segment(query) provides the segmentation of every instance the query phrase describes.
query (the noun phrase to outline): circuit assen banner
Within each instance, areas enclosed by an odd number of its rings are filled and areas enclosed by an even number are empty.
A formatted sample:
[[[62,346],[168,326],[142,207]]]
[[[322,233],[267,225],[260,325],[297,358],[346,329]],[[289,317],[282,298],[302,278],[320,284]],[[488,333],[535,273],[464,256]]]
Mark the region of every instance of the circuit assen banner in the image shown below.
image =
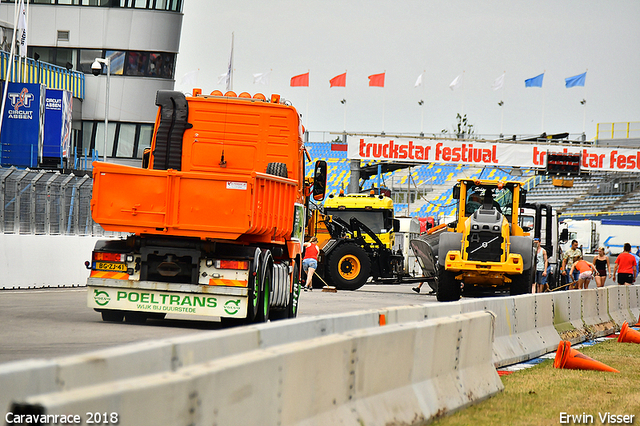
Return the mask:
[[[578,146],[533,144],[498,142],[485,142],[425,139],[367,137],[348,136],[348,159],[426,163],[432,162],[456,164],[471,164],[482,166],[537,168],[546,168],[546,152],[576,153],[581,155],[581,167],[585,170],[594,170],[640,172],[640,149],[603,148]]]

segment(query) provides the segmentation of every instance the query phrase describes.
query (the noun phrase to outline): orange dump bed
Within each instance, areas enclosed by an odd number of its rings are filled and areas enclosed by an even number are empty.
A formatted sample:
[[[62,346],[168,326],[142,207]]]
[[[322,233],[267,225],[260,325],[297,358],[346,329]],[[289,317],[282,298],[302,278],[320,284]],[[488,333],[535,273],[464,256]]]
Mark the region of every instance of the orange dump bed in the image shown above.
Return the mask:
[[[300,138],[298,116],[294,108],[286,105],[218,97],[186,98],[188,105],[188,124],[184,132],[178,165],[181,170],[161,170],[152,156],[150,169],[146,169],[99,162],[94,163],[94,182],[91,206],[93,219],[107,230],[135,233],[263,242],[282,242],[291,235],[294,221],[294,203],[302,201],[302,182],[304,178],[302,142]],[[280,171],[286,167],[285,173],[266,174],[270,163],[277,163]],[[156,154],[159,143],[155,138],[152,144],[152,153]]]

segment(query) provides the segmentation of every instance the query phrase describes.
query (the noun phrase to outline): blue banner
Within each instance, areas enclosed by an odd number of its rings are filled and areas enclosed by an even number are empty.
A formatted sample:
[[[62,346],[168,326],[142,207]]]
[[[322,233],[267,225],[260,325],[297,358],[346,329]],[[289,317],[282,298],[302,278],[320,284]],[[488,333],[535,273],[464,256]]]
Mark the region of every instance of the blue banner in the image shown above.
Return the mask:
[[[582,88],[585,84],[586,76],[586,71],[585,73],[571,77],[565,78],[565,84],[566,88],[576,87],[577,86],[582,86]]]
[[[69,149],[71,129],[71,92],[63,90],[46,88],[43,150],[42,157],[52,160],[55,159],[60,164],[62,156],[68,158],[69,154]]]
[[[525,80],[525,87],[542,87],[544,73],[541,74],[535,77],[528,79]]]
[[[38,84],[21,83],[9,82],[2,126],[0,141],[2,145],[2,157],[1,162],[2,166],[33,167],[38,166],[38,159],[42,156],[45,86]]]

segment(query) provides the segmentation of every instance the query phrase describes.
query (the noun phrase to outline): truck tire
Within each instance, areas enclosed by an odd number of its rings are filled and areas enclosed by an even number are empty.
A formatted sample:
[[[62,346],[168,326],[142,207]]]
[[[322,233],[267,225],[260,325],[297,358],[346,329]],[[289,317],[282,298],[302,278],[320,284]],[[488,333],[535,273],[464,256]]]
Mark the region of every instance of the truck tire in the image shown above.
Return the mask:
[[[259,278],[259,296],[257,302],[257,311],[253,322],[258,323],[266,322],[269,320],[270,300],[270,295],[273,279],[273,259],[270,250],[264,250],[260,256],[260,272],[258,276]]]
[[[125,312],[124,311],[116,310],[102,310],[101,312],[102,320],[105,322],[122,322],[124,318],[125,314]]]
[[[261,263],[261,257],[259,253],[259,249],[257,249],[252,264],[248,286],[248,293],[247,314],[246,321],[242,321],[240,322],[253,323],[258,313],[259,301],[261,297],[260,286],[260,280],[259,275],[262,264]],[[227,322],[232,324],[237,318],[222,318]]]
[[[510,289],[510,295],[517,295],[531,293],[532,285],[535,280],[535,274],[536,270],[535,263],[535,255],[532,254],[532,258],[529,263],[530,267],[529,269],[525,269],[521,275],[516,275],[511,277],[512,281]]]
[[[458,301],[461,295],[461,289],[460,282],[455,279],[456,273],[451,271],[447,271],[442,265],[438,265],[438,282],[436,292],[437,300],[441,302]]]
[[[130,311],[126,311],[124,318],[124,319],[126,323],[135,324],[143,324],[146,322],[147,318],[147,314],[143,312]]]
[[[367,253],[363,248],[356,244],[347,242],[340,245],[335,249],[331,251],[327,258],[327,266],[326,270],[328,279],[337,289],[353,291],[358,289],[366,283],[371,274],[371,261]]]
[[[531,292],[532,280],[530,280],[531,270],[526,270],[520,275],[515,275],[511,277],[512,281],[510,287],[510,295],[514,296],[515,295],[526,294]]]
[[[268,163],[266,170],[266,173],[269,174],[276,176],[283,177],[287,178],[288,176],[287,165],[284,163],[279,163],[273,162],[275,163]]]
[[[276,310],[271,309],[269,314],[271,320],[275,320],[291,318],[296,318],[298,311],[299,297],[301,288],[300,283],[300,270],[299,263],[297,260],[294,265],[293,274],[293,288],[290,293],[288,303],[285,308]]]

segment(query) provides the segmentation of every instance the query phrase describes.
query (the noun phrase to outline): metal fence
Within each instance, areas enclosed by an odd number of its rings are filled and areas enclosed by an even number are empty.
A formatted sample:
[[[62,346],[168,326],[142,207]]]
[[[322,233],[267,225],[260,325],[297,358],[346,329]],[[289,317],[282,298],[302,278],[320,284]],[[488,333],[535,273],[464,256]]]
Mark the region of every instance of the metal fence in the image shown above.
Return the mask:
[[[90,205],[92,190],[92,178],[88,176],[78,176],[43,170],[23,170],[13,167],[0,169],[0,233],[17,234],[114,236],[119,233],[107,232],[91,218]]]

